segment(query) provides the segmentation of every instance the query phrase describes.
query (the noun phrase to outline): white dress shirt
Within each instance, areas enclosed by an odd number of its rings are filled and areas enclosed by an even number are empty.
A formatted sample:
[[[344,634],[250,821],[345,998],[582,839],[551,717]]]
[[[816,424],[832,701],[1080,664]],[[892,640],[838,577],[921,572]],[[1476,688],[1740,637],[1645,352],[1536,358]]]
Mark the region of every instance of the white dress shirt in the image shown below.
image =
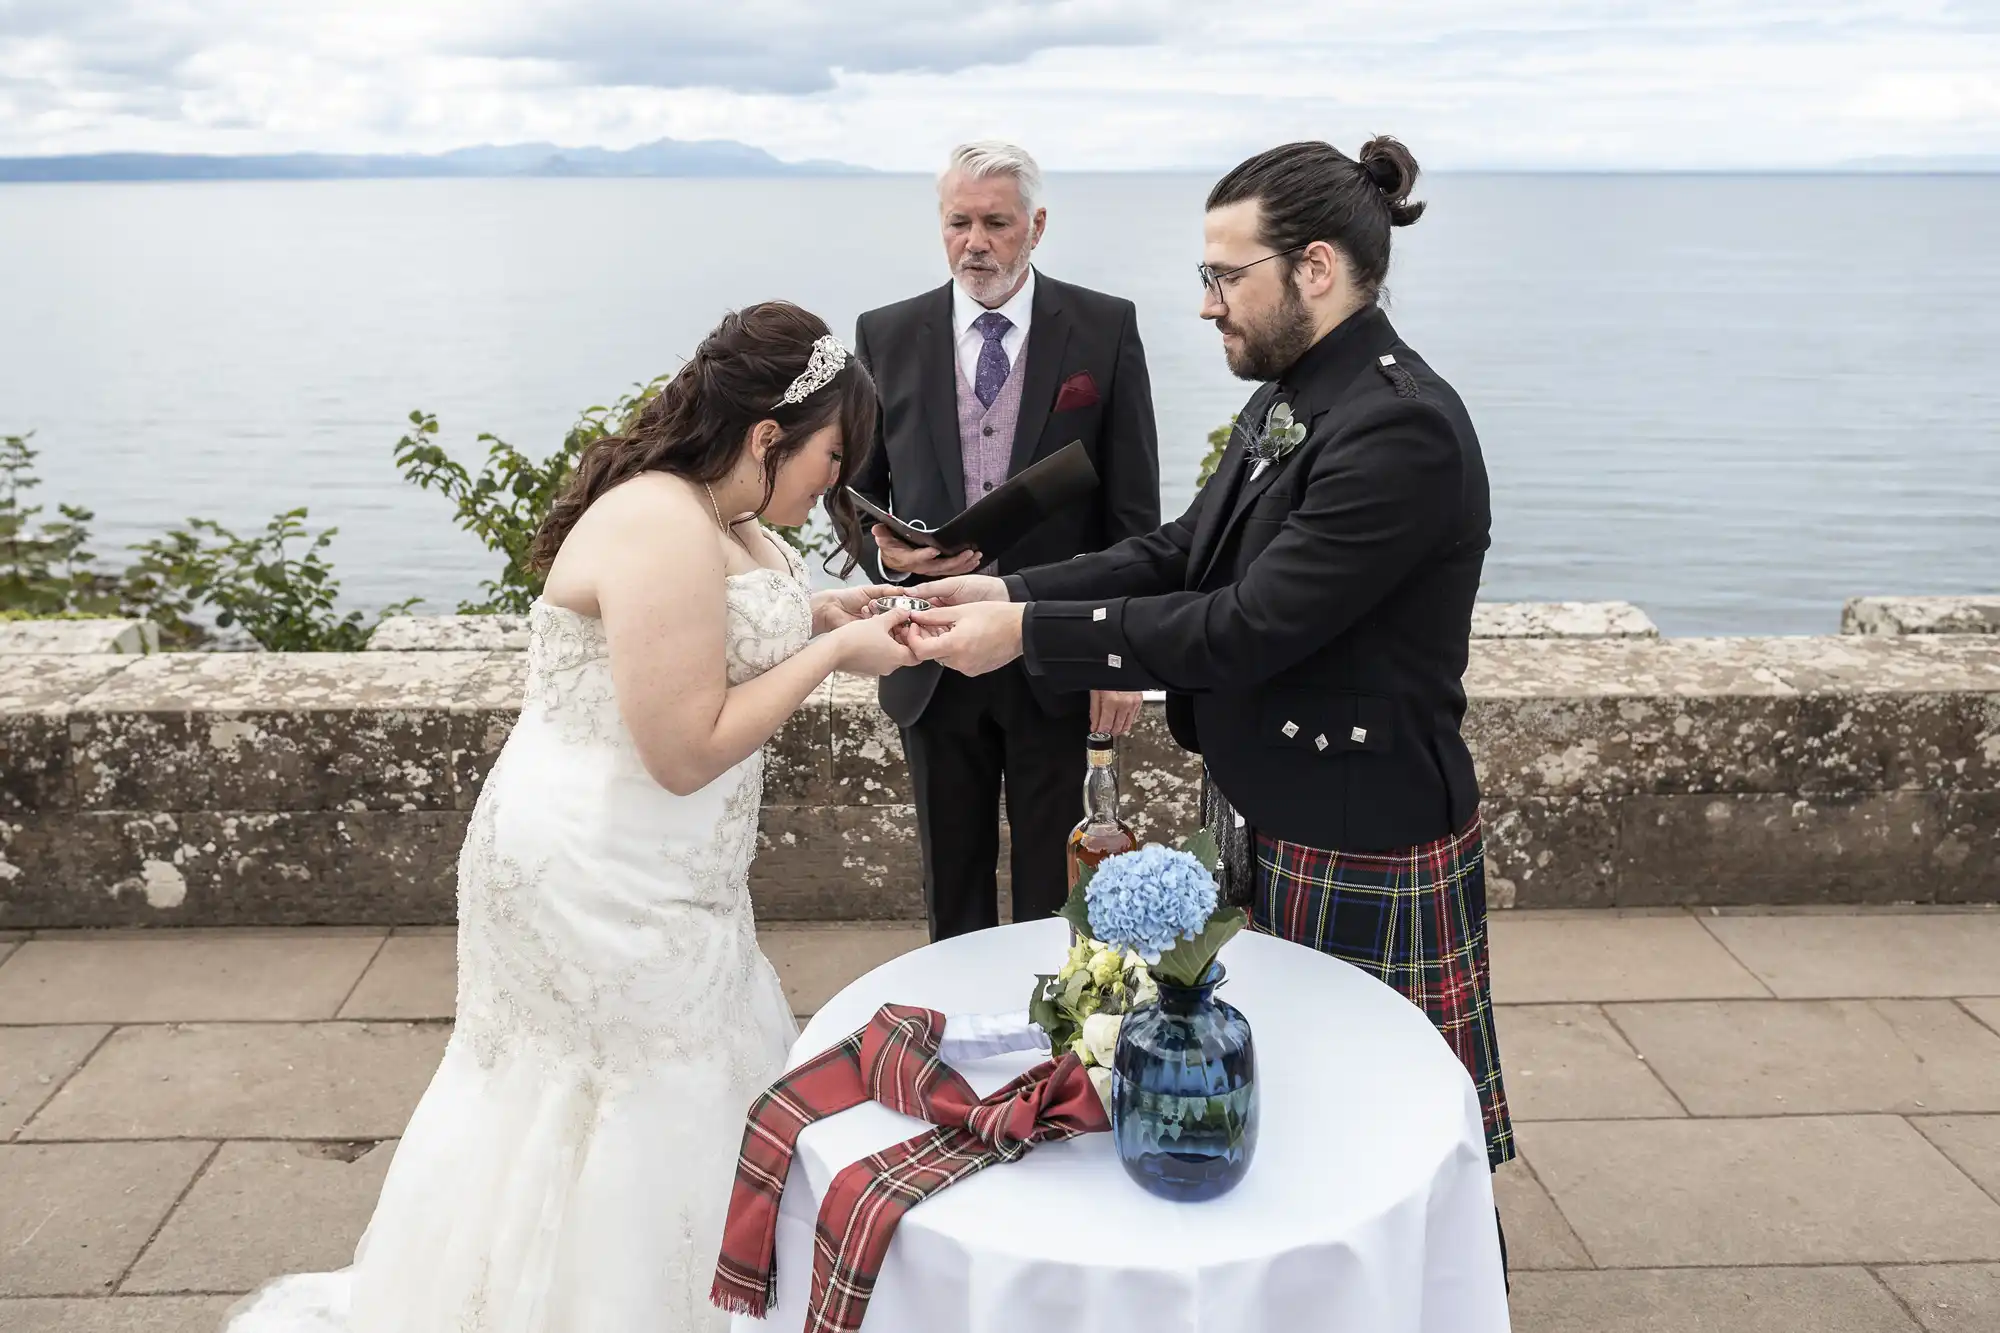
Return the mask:
[[[978,358],[985,340],[972,324],[986,310],[954,279],[953,288],[953,326],[958,360],[968,384],[976,383]],[[1001,342],[1011,370],[1017,363],[1027,338],[1036,283],[1036,276],[1032,266],[1020,290],[997,310],[1013,325],[1002,336]],[[910,581],[911,574],[890,570],[885,566],[882,570],[885,582],[900,584]]]
[[[973,325],[975,320],[987,311],[955,280],[953,284],[953,325],[958,361],[968,384],[976,383],[978,359],[985,339]],[[996,310],[1011,322],[1012,327],[1003,334],[1001,344],[1011,369],[1017,362],[1028,335],[1037,278],[1032,266],[1021,289]]]

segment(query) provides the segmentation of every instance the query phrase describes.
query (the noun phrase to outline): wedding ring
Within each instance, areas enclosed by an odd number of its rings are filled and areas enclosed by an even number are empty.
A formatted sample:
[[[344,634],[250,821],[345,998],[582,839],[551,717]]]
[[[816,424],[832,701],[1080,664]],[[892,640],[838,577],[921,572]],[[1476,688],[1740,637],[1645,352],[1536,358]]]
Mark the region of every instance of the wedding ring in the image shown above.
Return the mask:
[[[879,613],[887,613],[899,610],[914,612],[922,612],[932,610],[932,605],[928,600],[906,595],[896,595],[877,598],[873,603],[874,609]]]

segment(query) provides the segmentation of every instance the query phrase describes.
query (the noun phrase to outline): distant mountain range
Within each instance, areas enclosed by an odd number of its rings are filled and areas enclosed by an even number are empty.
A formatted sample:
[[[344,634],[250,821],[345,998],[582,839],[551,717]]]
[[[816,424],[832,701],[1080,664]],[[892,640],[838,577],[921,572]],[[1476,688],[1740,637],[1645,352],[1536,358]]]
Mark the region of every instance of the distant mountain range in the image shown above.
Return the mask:
[[[762,149],[735,140],[660,140],[623,150],[538,143],[468,147],[437,154],[343,154],[309,153],[242,155],[123,153],[0,158],[0,183],[31,182],[557,177],[578,178],[826,176],[878,174],[873,169],[830,160],[784,161]],[[1790,174],[1798,172],[1915,173],[2000,173],[2000,153],[1926,156],[1904,155],[1849,159],[1829,167],[1746,169],[1744,174]],[[1196,174],[1220,173],[1225,166],[1181,168]],[[1651,174],[1644,167],[1610,174]]]
[[[573,148],[544,143],[470,147],[439,154],[355,155],[308,153],[239,156],[126,153],[0,158],[0,182],[525,177],[716,177],[869,174],[870,169],[832,161],[787,162],[751,145],[725,140],[682,141],[663,139],[629,149]]]

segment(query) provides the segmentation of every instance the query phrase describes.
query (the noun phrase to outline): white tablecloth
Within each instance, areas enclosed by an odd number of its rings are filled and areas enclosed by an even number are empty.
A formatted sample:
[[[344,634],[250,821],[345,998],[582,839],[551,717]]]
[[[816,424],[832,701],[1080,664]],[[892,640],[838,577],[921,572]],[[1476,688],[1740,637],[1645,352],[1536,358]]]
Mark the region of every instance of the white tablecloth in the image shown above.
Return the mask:
[[[1272,937],[1241,934],[1223,950],[1230,976],[1221,993],[1250,1019],[1257,1047],[1262,1129],[1246,1179],[1222,1198],[1192,1205],[1154,1198],[1123,1174],[1109,1133],[1038,1147],[1020,1162],[993,1167],[912,1209],[897,1231],[865,1321],[864,1333],[1099,1333],[1122,1328],[1158,1333],[1504,1333],[1509,1325],[1479,1105],[1469,1077],[1423,1012],[1360,970]],[[1067,948],[1067,926],[1053,919],[950,939],[891,961],[843,989],[805,1029],[792,1053],[795,1065],[861,1027],[883,1002],[928,1006],[948,1014],[1019,1009],[1037,972],[1055,971]],[[811,1276],[813,1226],[822,1193],[843,1166],[922,1131],[922,1123],[869,1103],[807,1128],[780,1209],[777,1304],[767,1320],[736,1319],[736,1333],[789,1333],[802,1327]],[[1044,1057],[1025,1053],[966,1064],[961,1071],[983,1096]]]

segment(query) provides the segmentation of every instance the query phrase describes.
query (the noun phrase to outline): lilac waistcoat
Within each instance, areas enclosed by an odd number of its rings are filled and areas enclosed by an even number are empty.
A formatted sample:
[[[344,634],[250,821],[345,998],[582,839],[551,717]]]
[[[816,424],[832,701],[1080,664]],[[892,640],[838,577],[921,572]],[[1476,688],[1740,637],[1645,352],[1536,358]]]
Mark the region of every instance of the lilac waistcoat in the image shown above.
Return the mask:
[[[990,408],[982,406],[956,355],[952,358],[955,371],[957,410],[966,502],[969,507],[1008,478],[1020,410],[1029,349],[1024,345]]]

